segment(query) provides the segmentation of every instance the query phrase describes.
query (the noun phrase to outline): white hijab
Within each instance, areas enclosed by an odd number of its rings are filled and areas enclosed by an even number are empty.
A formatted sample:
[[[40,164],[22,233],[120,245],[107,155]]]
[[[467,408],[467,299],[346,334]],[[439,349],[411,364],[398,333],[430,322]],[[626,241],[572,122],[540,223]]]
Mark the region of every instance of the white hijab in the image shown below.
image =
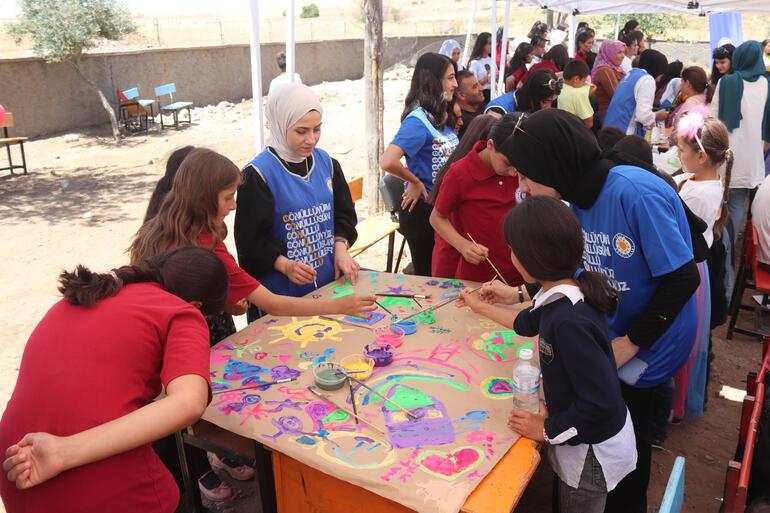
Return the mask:
[[[290,128],[309,112],[315,110],[322,114],[322,107],[319,98],[311,88],[303,84],[297,83],[284,83],[270,90],[268,97],[266,111],[266,117],[270,134],[267,144],[274,149],[283,160],[294,163],[305,161],[304,156],[291,150],[287,141],[287,134]]]

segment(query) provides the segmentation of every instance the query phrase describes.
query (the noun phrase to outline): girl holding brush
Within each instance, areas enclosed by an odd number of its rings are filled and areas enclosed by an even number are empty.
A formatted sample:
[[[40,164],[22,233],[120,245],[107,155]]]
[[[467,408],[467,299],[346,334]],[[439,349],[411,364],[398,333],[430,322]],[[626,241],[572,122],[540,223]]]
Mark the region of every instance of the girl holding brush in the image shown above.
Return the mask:
[[[549,444],[549,461],[556,474],[555,509],[563,513],[603,513],[608,493],[635,467],[637,459],[633,425],[621,393],[606,316],[616,308],[617,294],[602,274],[586,271],[582,263],[584,247],[583,230],[574,213],[558,199],[547,197],[531,197],[510,211],[504,222],[503,233],[510,250],[510,260],[528,283],[540,283],[542,287],[528,308],[503,308],[484,301],[495,300],[496,292],[485,285],[478,294],[463,290],[457,305],[465,306],[525,336],[539,335],[538,347],[546,407],[541,405],[539,413],[515,410],[510,414],[509,427],[523,436]]]
[[[274,292],[289,296],[300,297],[343,276],[355,284],[358,276],[359,266],[348,253],[349,247],[355,242],[357,217],[346,179],[338,162],[317,146],[321,133],[323,109],[319,98],[312,89],[302,84],[292,83],[271,90],[267,100],[266,116],[270,134],[267,147],[243,168],[243,180],[239,187],[234,229],[239,262],[244,269]],[[249,310],[249,321],[261,315],[255,310]]]
[[[463,257],[458,260],[452,278],[483,282],[489,280],[491,273],[498,274],[500,279],[510,285],[521,285],[523,281],[520,274],[511,263],[508,248],[499,236],[503,220],[508,212],[516,205],[518,182],[515,169],[497,148],[511,135],[521,114],[511,113],[504,116],[492,126],[487,137],[483,140],[476,142],[466,156],[456,161],[442,178],[440,192],[437,196],[430,218],[430,222],[437,234]],[[441,254],[434,254],[434,258],[442,258]],[[437,266],[441,267],[441,262],[433,262]],[[450,222],[451,217],[456,223]]]
[[[213,313],[207,317],[211,345],[236,332],[230,313],[241,314],[245,311],[244,303],[251,304],[273,315],[357,314],[375,309],[374,298],[357,296],[320,300],[290,297],[274,293],[238,266],[223,242],[227,234],[224,218],[235,208],[235,192],[241,181],[241,174],[236,165],[224,156],[206,148],[195,148],[187,154],[173,177],[171,189],[162,200],[156,214],[148,219],[138,231],[129,249],[132,264],[172,247],[194,245],[211,249],[219,258],[227,270],[228,289],[225,311]],[[211,500],[226,500],[231,494],[230,488],[209,470],[199,480],[199,487],[202,494]],[[214,464],[224,469],[236,479],[249,479],[253,474],[253,470],[213,456]],[[164,451],[165,446],[173,446],[173,441],[166,440],[156,445],[157,451],[171,455],[165,461],[173,468],[173,451]],[[203,469],[209,467],[204,452],[193,455],[199,462],[196,466]]]

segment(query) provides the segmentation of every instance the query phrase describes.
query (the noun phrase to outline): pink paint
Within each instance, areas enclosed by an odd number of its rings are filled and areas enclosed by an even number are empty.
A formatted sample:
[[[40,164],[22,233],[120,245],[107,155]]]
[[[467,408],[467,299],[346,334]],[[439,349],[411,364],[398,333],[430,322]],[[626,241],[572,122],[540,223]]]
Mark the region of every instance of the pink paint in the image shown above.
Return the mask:
[[[221,363],[229,361],[230,357],[230,355],[221,353],[211,353],[210,358],[210,362],[213,363]]]
[[[479,458],[478,453],[472,449],[465,448],[452,453],[445,457],[433,454],[428,456],[421,461],[421,465],[434,473],[450,477],[462,473],[477,462]]]
[[[277,358],[283,363],[285,363],[289,361],[292,357],[291,355],[278,355]]]

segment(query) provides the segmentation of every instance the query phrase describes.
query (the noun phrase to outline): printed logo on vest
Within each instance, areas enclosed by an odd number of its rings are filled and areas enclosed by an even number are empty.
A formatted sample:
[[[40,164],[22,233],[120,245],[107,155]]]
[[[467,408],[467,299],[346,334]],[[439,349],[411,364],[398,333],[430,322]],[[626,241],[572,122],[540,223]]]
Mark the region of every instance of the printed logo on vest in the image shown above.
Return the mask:
[[[553,361],[554,357],[553,348],[551,344],[547,342],[544,338],[540,337],[538,342],[540,363],[548,365]]]
[[[332,180],[330,177],[327,181],[327,186],[329,190],[333,192],[333,187]]]
[[[621,233],[619,233],[614,236],[613,241],[613,249],[620,257],[625,258],[629,258],[634,254],[635,250],[635,244],[631,238]]]
[[[523,192],[520,188],[517,188],[515,194],[515,200],[516,204],[521,204],[528,196],[528,194]]]

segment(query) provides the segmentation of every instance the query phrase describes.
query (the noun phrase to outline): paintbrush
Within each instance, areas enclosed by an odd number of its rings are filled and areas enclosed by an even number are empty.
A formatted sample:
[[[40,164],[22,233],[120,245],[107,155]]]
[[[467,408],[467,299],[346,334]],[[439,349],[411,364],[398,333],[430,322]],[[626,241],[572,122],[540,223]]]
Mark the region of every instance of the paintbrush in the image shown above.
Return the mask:
[[[383,436],[387,437],[386,433],[378,427],[362,418],[350,410],[338,404],[329,397],[322,393],[318,391],[315,386],[312,385],[307,387],[309,391],[321,399],[329,403],[337,408],[346,412],[350,415],[359,420]]]
[[[509,285],[508,283],[497,268],[495,266],[488,257],[485,257],[485,259],[493,269],[497,275],[505,285]],[[466,234],[473,243],[477,248],[482,249],[469,233],[466,232]]]
[[[394,314],[379,302],[375,300],[375,304],[384,310],[390,315],[392,316]]]
[[[419,315],[425,312],[430,311],[434,311],[446,305],[456,301],[457,297],[446,300],[438,305],[434,305],[428,308],[414,313],[406,317],[398,319],[397,321],[394,321],[394,323],[407,320]],[[473,293],[481,289],[483,285],[471,290],[470,293]]]
[[[294,381],[298,378],[295,377],[293,378],[287,378],[274,381],[270,382],[258,383],[251,384],[251,385],[234,389],[230,389],[217,391],[212,393],[212,395],[216,395],[221,393],[238,391],[257,388],[270,385],[286,383]]]
[[[354,381],[364,388],[381,397],[386,401],[394,406],[398,408],[410,417],[415,418],[417,416],[410,411],[370,387],[361,381],[356,378],[352,377],[354,376],[347,375],[349,383],[350,385],[351,381]],[[352,384],[351,386],[351,395],[352,393]],[[347,374],[345,370],[342,371]]]
[[[408,294],[386,293],[376,293],[375,296],[382,297],[390,297],[405,298],[416,299],[414,298],[423,299],[427,299],[431,298],[431,295],[415,294]]]
[[[297,228],[295,223],[291,221],[292,230],[297,238],[301,241],[303,245],[308,251],[311,255],[316,256],[315,252],[307,241],[307,239],[304,232],[300,232]],[[316,289],[318,289],[316,274],[313,278],[313,282]]]
[[[372,328],[368,326],[354,323],[350,322],[344,320],[322,315],[318,317],[325,320],[337,322],[348,326],[366,329],[372,332]]]
[[[347,380],[349,388],[351,401],[354,414],[356,415],[355,418],[355,423],[358,425],[359,421],[357,414],[357,409],[354,392],[352,383],[351,379],[355,379],[348,375],[347,376]]]

